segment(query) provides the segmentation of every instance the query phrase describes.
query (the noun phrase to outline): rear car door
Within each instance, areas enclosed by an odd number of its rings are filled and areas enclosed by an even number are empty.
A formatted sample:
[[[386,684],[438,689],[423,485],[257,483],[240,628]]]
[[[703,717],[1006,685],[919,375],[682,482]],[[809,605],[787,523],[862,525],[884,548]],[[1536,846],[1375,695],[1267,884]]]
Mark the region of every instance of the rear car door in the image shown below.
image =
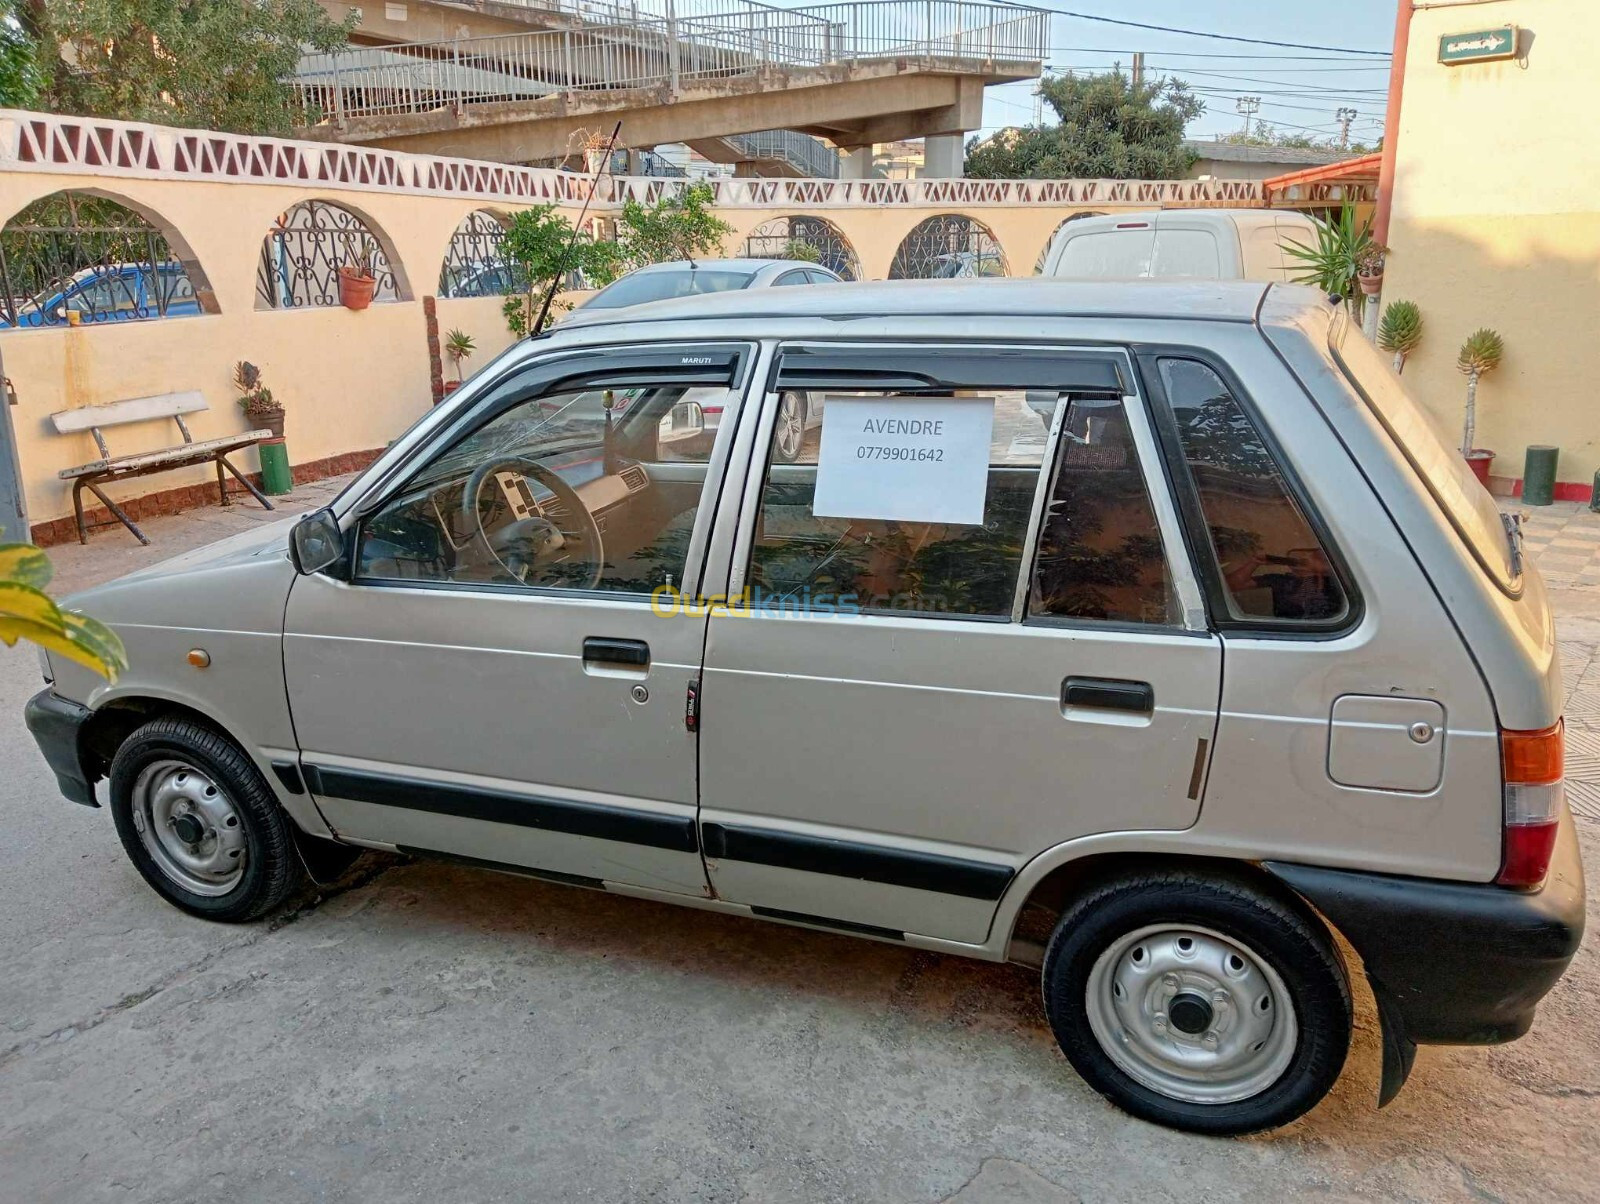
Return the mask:
[[[297,579],[288,602],[284,646],[286,681],[307,783],[332,830],[348,840],[519,868],[589,883],[612,882],[677,894],[704,895],[705,881],[696,833],[696,742],[684,719],[685,700],[701,664],[703,623],[656,615],[651,594],[660,589],[694,589],[725,455],[717,438],[697,441],[699,402],[714,396],[734,415],[752,348],[701,342],[693,346],[601,347],[533,363],[494,384],[367,505],[352,534],[354,565],[346,580],[317,574]]]
[[[1116,351],[943,345],[798,344],[782,347],[756,423],[740,430],[752,463],[739,506],[724,501],[707,576],[724,553],[735,613],[711,616],[702,685],[701,822],[708,873],[718,895],[775,917],[893,937],[909,933],[974,943],[984,940],[998,900],[1018,868],[1049,846],[1100,831],[1182,829],[1196,820],[1216,717],[1222,665],[1159,473],[1145,476],[1156,445],[1126,357]],[[793,463],[771,453],[779,398],[797,390],[827,397],[821,440]]]

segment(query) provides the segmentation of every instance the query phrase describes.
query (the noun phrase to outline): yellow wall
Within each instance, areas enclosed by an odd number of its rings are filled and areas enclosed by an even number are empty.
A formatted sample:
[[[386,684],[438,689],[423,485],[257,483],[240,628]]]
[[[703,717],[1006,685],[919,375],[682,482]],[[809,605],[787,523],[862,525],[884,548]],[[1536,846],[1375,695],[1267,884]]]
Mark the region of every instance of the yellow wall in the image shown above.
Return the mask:
[[[408,193],[304,188],[300,186],[47,173],[0,170],[0,224],[40,197],[65,188],[94,191],[129,203],[155,221],[199,266],[214,292],[220,313],[168,320],[0,332],[0,354],[20,402],[12,411],[31,520],[36,523],[71,514],[70,485],[57,479],[58,470],[98,458],[91,434],[57,435],[47,421],[54,411],[156,394],[199,389],[211,408],[187,420],[196,441],[247,430],[230,377],[236,360],[253,361],[287,411],[286,436],[294,464],[384,446],[427,408],[431,397],[422,297],[433,293],[452,233],[475,207],[506,211],[505,205]],[[341,204],[363,216],[388,244],[406,302],[378,303],[359,313],[337,307],[284,310],[255,309],[255,275],[260,245],[275,217],[298,201],[315,197]],[[864,278],[884,278],[901,239],[921,220],[956,208],[866,206],[815,210],[837,223],[859,256]],[[996,206],[979,215],[1001,244],[1012,275],[1029,275],[1052,232],[1071,210],[1057,206]],[[465,371],[486,363],[510,342],[498,298],[438,300],[440,338],[456,327],[474,336],[478,348]],[[113,455],[129,454],[169,446],[180,437],[170,419],[106,429]],[[108,485],[109,495],[121,499],[214,479],[209,465]],[[734,228],[725,250],[738,255],[748,234],[763,221],[802,210],[738,208],[722,211]],[[234,461],[246,472],[258,467],[253,450]]]
[[[1592,0],[1505,0],[1418,10],[1413,19],[1397,148],[1397,174],[1384,302],[1406,298],[1418,302],[1426,325],[1424,342],[1404,373],[1416,394],[1453,430],[1459,430],[1466,387],[1453,362],[1463,338],[1482,325],[1499,330],[1508,350],[1501,370],[1485,378],[1478,393],[1478,445],[1496,450],[1495,477],[1520,478],[1525,446],[1545,442],[1561,447],[1558,480],[1588,485],[1600,463],[1600,142],[1593,129],[1600,103],[1600,4]],[[1508,24],[1522,26],[1522,61],[1448,67],[1437,62],[1439,36]]]

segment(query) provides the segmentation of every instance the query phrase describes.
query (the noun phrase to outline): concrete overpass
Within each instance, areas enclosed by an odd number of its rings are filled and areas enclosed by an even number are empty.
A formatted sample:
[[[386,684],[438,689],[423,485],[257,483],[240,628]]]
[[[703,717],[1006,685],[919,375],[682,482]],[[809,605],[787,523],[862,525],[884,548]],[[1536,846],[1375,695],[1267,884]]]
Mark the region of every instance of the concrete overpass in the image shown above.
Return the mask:
[[[905,138],[928,138],[932,174],[960,175],[962,135],[981,126],[983,87],[1038,76],[1050,24],[1045,11],[977,0],[863,0],[808,9],[778,9],[744,0],[645,0],[665,6],[662,12],[583,0],[549,0],[551,7],[496,0],[400,0],[364,14],[352,38],[364,44],[334,56],[309,56],[298,75],[309,137],[341,143],[518,163],[560,159],[622,118],[620,145],[642,149],[676,141],[709,146],[717,160],[745,162],[729,136],[788,130],[814,135],[848,152],[846,175],[866,175],[872,143]],[[805,172],[804,157],[783,168],[779,152],[759,172]],[[409,32],[450,33],[433,40],[398,40]],[[491,32],[519,22],[521,32]]]

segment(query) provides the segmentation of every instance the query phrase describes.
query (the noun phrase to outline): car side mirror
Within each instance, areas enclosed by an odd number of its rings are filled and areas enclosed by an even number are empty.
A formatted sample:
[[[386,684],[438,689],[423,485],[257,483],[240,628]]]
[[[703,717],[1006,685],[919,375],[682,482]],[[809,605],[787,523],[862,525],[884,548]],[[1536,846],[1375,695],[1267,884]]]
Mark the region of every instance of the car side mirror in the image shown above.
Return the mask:
[[[345,555],[344,538],[332,509],[324,508],[302,518],[292,529],[290,540],[291,557],[298,572],[303,575],[320,573],[342,563]]]
[[[674,405],[668,415],[664,416],[658,426],[657,436],[658,446],[670,445],[684,440],[695,439],[704,433],[706,426],[705,412],[701,404],[693,401],[681,401]]]

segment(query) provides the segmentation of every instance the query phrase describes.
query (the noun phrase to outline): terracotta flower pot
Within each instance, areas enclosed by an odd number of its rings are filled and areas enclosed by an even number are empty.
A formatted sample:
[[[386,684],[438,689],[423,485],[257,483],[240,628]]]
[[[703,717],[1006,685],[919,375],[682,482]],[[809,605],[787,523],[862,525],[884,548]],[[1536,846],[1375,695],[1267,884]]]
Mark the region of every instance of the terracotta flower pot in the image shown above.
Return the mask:
[[[443,387],[443,392],[445,396],[451,395],[461,387],[463,383],[462,381],[445,381]]]
[[[1358,283],[1362,293],[1366,296],[1373,297],[1380,295],[1382,291],[1384,277],[1381,273],[1376,275],[1364,275],[1358,276]]]
[[[340,301],[343,306],[354,311],[365,310],[372,301],[376,285],[375,277],[359,275],[353,268],[341,267],[338,274],[338,280]]]
[[[246,411],[246,418],[256,429],[268,429],[274,438],[282,438],[284,434],[285,410],[280,406],[275,406],[270,409]]]
[[[1489,484],[1490,465],[1496,454],[1492,450],[1480,449],[1474,449],[1465,457],[1472,471],[1479,481],[1487,488]]]

